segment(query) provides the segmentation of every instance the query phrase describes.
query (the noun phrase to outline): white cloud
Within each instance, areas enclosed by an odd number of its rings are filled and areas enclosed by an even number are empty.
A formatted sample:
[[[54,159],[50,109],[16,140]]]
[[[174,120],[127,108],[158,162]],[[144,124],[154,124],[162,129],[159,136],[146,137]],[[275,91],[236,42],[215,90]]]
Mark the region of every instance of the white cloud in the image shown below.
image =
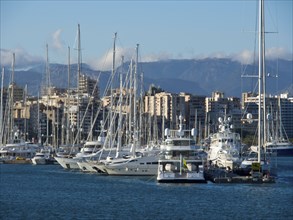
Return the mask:
[[[61,39],[61,37],[62,29],[59,29],[55,31],[52,35],[52,47],[57,50],[63,50],[64,46],[64,42]]]
[[[173,55],[169,53],[165,52],[162,52],[158,54],[151,54],[143,56],[142,59],[143,62],[153,62],[157,61],[164,60],[172,59],[173,57]]]
[[[293,56],[289,51],[283,48],[279,47],[280,48],[274,47],[270,48],[266,48],[266,59],[270,60],[279,59],[292,60]],[[253,51],[245,50],[242,51],[238,53],[228,56],[233,60],[235,60],[240,62],[243,64],[252,64],[253,62],[258,60],[258,52],[254,53]]]
[[[113,57],[113,49],[112,49],[108,51],[100,58],[98,59],[92,59],[87,61],[87,62],[93,69],[105,71],[103,70],[110,70],[112,69]],[[130,61],[130,60],[135,58],[135,48],[122,48],[118,47],[116,48],[115,57],[115,61],[116,67],[120,65],[122,56],[124,56],[124,62]]]
[[[293,58],[293,54],[290,54],[290,52],[284,48],[271,47],[273,48],[268,48],[266,51],[266,57],[269,59],[276,59],[280,58],[278,59],[292,60]]]
[[[110,70],[112,69],[113,55],[113,51],[112,49],[108,51],[101,57],[102,58],[88,60],[86,61],[93,69],[98,70],[102,70],[102,71],[106,70]],[[118,47],[120,48],[116,48],[116,55],[115,53],[116,60],[115,58],[116,67],[120,65],[121,63],[121,57],[124,56],[124,62],[130,61],[131,59],[135,60],[136,59],[136,55],[135,48],[124,48]],[[157,61],[164,60],[172,59],[173,56],[169,53],[164,52],[157,54],[151,54],[139,57],[139,61],[142,62],[153,62]]]
[[[251,51],[245,49],[245,50],[242,51],[238,53],[230,55],[230,57],[231,59],[239,62],[243,64],[252,64],[254,60],[254,53]]]
[[[225,58],[234,60],[239,62],[243,64],[251,64],[258,59],[258,54],[246,49],[237,53],[227,54],[223,52],[216,52],[209,54],[199,54],[194,57],[194,59],[220,58]],[[86,61],[91,67],[97,70],[111,70],[112,66],[112,59],[113,57],[112,50],[107,51],[100,59],[94,59]],[[155,53],[142,56],[139,60],[143,62],[153,62],[171,59],[183,59],[182,55],[177,55],[177,57],[167,52],[163,52],[155,54]],[[266,59],[274,59],[278,58],[283,59],[292,60],[292,54],[283,48],[267,48],[266,51]],[[121,63],[121,56],[124,55],[124,61],[130,61],[131,58],[135,60],[135,48],[116,48],[116,66],[119,66]]]
[[[32,55],[30,54],[22,48],[17,48],[13,49],[0,49],[1,53],[1,66],[7,67],[10,68],[12,64],[13,54],[14,52],[15,54],[15,68],[21,68],[31,66],[39,63],[40,62],[44,62],[44,61],[43,57],[39,56]]]

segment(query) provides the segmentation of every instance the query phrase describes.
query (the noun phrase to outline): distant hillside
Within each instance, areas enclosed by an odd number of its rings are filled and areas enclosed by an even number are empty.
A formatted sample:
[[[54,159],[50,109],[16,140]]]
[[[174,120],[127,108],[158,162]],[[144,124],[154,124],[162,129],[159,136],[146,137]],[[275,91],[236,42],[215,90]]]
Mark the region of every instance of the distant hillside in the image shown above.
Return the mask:
[[[240,97],[241,92],[249,91],[253,91],[256,86],[256,78],[244,78],[240,75],[257,75],[258,66],[252,65],[243,66],[239,62],[228,59],[204,59],[200,60],[172,60],[143,63],[139,64],[144,74],[144,87],[146,91],[151,83],[158,86],[164,90],[175,93],[186,92],[194,94],[210,96],[212,92],[217,90],[225,92],[226,96],[233,96]],[[266,71],[270,76],[267,80],[267,89],[268,93],[275,94],[281,91],[292,91],[293,83],[293,70],[292,72],[293,61],[278,60],[278,64],[276,61],[268,61]],[[21,86],[28,85],[29,94],[36,95],[44,78],[45,69],[44,64],[40,65],[25,71],[15,71],[15,80],[17,84]],[[61,88],[66,88],[68,75],[67,65],[57,64],[50,64],[51,80],[52,85]],[[87,75],[93,78],[97,78],[100,72],[100,91],[103,91],[111,72],[107,71],[102,72],[92,70],[87,64],[82,64],[82,73]],[[71,65],[71,85],[75,87],[76,83],[77,64]],[[9,82],[8,71],[6,71],[5,84]]]
[[[181,79],[180,84],[183,81],[190,83],[196,83],[191,90],[195,93],[198,93],[209,96],[213,91],[217,90],[225,92],[227,96],[236,96],[240,97],[241,91],[252,91],[256,84],[256,79],[254,78],[241,77],[241,75],[257,75],[258,68],[254,65],[243,66],[238,62],[227,59],[205,59],[203,60],[173,60],[150,63],[144,63],[143,66],[146,77],[153,79],[155,81],[159,79],[161,82],[165,79]],[[293,73],[292,71],[293,61],[279,60],[277,65],[276,61],[271,61],[267,62],[267,72],[271,75],[267,80],[268,93],[277,93],[278,91],[285,90],[293,84]],[[278,72],[278,78],[271,76],[276,76]],[[162,83],[160,87],[165,88]],[[172,85],[176,88],[176,83]]]

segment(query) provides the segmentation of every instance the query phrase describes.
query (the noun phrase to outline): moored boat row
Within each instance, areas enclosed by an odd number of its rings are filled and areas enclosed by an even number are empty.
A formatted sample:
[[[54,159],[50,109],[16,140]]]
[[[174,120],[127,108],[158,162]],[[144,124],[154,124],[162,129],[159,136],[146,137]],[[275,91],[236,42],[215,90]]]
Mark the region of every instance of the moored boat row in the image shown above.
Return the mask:
[[[238,133],[231,132],[231,119],[225,117],[219,120],[220,123],[218,132],[210,135],[209,144],[204,147],[196,144],[196,129],[188,130],[184,129],[183,117],[179,116],[179,130],[165,129],[165,139],[160,145],[144,148],[136,148],[133,155],[133,149],[128,147],[121,149],[118,155],[115,149],[106,149],[102,147],[104,142],[100,139],[95,142],[91,141],[85,143],[83,148],[73,157],[60,156],[55,156],[56,162],[66,169],[72,169],[109,175],[146,176],[154,176],[161,183],[205,183],[209,181],[217,183],[260,183],[273,182],[271,169],[266,162],[267,160],[262,159],[261,163],[257,163],[257,148],[251,147],[244,158],[239,152],[243,151]],[[50,151],[43,149],[30,159],[25,159],[18,158],[16,163],[51,164],[54,162],[50,160]],[[267,153],[266,159],[269,158]]]
[[[274,168],[273,158],[276,152],[279,156],[286,152],[293,153],[293,147],[287,143],[269,142],[266,136],[266,109],[265,102],[266,96],[265,89],[264,52],[264,42],[259,42],[259,68],[258,85],[259,89],[258,102],[258,119],[254,119],[248,114],[247,122],[258,121],[258,142],[256,146],[252,146],[247,150],[243,148],[239,134],[232,131],[231,121],[230,117],[219,118],[219,130],[209,136],[205,148],[196,144],[196,129],[186,130],[183,124],[183,117],[179,116],[179,126],[173,126],[174,130],[166,129],[165,134],[165,140],[153,140],[159,144],[148,148],[143,146],[141,142],[143,119],[138,120],[136,116],[142,116],[142,100],[137,100],[138,54],[138,45],[137,45],[135,67],[131,61],[128,74],[125,78],[125,86],[122,85],[122,72],[120,80],[120,91],[114,94],[112,87],[107,92],[111,93],[109,104],[107,108],[107,122],[102,126],[100,134],[104,132],[104,125],[107,129],[107,138],[100,143],[87,142],[76,155],[71,149],[69,155],[58,155],[54,158],[64,169],[74,169],[111,175],[146,176],[156,176],[158,182],[205,182],[209,180],[213,182],[263,182],[273,182]],[[263,1],[260,1],[259,39],[264,41],[263,12]],[[35,164],[46,163],[46,154],[34,153],[29,157],[35,156],[33,160]],[[78,131],[76,137],[72,137],[73,142],[72,149],[75,145],[75,140],[80,140],[82,126],[78,127],[80,120],[76,124]],[[115,77],[115,46],[116,34],[115,32],[113,54],[113,63],[111,80]],[[78,35],[78,52],[80,52],[80,39]],[[123,148],[122,143],[128,146]],[[109,80],[109,85],[114,82]],[[123,93],[128,93],[124,98]],[[74,128],[71,135],[74,136]],[[77,120],[81,119],[78,114]],[[80,67],[78,73],[80,76]],[[76,110],[78,112],[79,104]]]
[[[216,183],[260,183],[273,182],[271,167],[267,166],[268,164],[263,161],[258,165],[257,160],[253,159],[255,155],[250,151],[249,157],[242,157],[242,147],[238,133],[231,132],[232,127],[230,125],[231,119],[227,118],[219,120],[220,124],[219,131],[210,136],[211,140],[205,151],[203,146],[196,145],[196,129],[184,130],[183,119],[180,115],[179,130],[165,130],[165,140],[157,147],[148,148],[136,150],[134,155],[129,147],[119,152],[121,157],[116,157],[116,151],[101,149],[90,156],[79,161],[73,158],[65,158],[64,161],[68,160],[65,166],[61,164],[65,169],[77,169],[87,172],[92,172],[106,175],[147,176],[155,176],[158,182],[165,183],[206,183],[208,180]],[[224,156],[218,157],[214,160],[210,160],[215,155],[219,155],[213,151],[220,152]]]

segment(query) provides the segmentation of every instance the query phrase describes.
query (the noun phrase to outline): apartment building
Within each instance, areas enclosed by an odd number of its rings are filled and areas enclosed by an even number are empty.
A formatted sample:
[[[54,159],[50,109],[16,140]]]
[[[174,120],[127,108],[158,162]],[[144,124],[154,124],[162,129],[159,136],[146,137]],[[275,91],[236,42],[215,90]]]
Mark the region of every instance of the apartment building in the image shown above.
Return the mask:
[[[266,96],[266,119],[268,119],[268,129],[271,129],[271,133],[272,131],[273,128],[275,134],[278,130],[282,132],[279,135],[285,136],[283,137],[293,138],[293,97],[290,97],[288,93],[284,94],[280,94],[279,96]],[[242,108],[243,114],[251,113],[253,118],[256,119],[258,118],[258,95],[250,92],[251,93],[242,93]],[[244,128],[247,132],[253,133],[257,127],[257,123],[245,123]]]
[[[207,132],[206,136],[207,135],[211,132],[213,133],[217,131],[218,127],[218,118],[221,117],[228,116],[232,118],[233,124],[235,129],[240,129],[241,127],[241,116],[242,118],[240,98],[234,97],[225,97],[225,93],[217,91],[212,93],[212,97],[206,97],[205,102],[207,117],[206,119],[209,127],[209,129],[205,131]]]

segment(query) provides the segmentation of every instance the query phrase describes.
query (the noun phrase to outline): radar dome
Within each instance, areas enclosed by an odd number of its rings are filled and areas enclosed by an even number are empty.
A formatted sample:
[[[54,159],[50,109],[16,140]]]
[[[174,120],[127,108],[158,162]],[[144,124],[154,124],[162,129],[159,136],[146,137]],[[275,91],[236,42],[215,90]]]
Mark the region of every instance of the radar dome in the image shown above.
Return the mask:
[[[269,114],[267,114],[267,120],[271,121],[272,120],[272,116],[269,112]]]
[[[248,118],[246,119],[252,119],[252,114],[250,113],[248,113],[246,117]]]

